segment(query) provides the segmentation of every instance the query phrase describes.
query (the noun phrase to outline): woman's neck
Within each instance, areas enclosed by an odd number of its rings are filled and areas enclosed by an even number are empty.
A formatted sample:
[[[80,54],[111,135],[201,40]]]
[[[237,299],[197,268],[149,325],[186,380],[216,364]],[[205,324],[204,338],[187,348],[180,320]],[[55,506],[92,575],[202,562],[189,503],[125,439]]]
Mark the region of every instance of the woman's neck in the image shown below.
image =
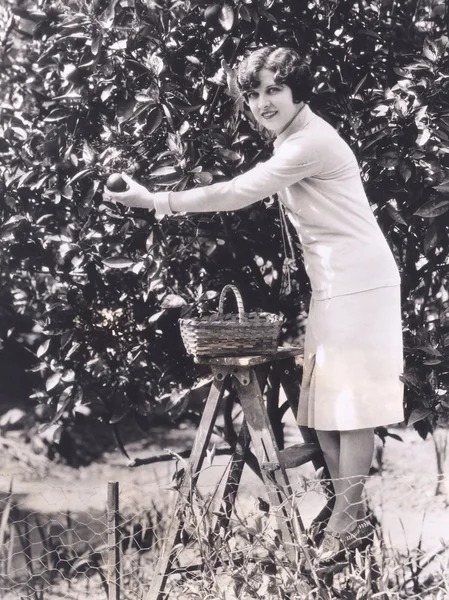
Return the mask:
[[[299,105],[299,107],[296,113],[290,121],[283,127],[281,131],[277,132],[276,131],[276,136],[279,136],[284,133],[297,117],[301,111],[302,111],[306,104],[302,101]]]

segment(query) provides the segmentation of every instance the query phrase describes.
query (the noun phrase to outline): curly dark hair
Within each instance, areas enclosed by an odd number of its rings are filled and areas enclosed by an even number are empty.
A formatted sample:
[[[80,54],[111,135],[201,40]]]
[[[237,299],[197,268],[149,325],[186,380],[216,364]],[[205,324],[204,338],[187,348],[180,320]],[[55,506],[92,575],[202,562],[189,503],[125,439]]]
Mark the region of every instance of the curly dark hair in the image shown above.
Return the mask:
[[[238,67],[237,78],[237,83],[242,94],[258,86],[260,82],[258,75],[261,70],[265,68],[274,72],[274,79],[277,84],[283,84],[289,87],[292,91],[292,95],[294,103],[307,102],[311,99],[312,85],[312,75],[309,65],[292,49],[284,47],[269,46],[254,51],[246,57]]]

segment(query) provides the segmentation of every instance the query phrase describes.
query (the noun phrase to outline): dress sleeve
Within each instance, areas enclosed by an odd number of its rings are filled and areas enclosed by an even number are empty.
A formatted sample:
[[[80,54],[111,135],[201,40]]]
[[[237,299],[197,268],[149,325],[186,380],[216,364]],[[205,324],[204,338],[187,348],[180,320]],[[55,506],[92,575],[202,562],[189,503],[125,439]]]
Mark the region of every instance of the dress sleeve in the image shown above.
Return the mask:
[[[170,193],[170,209],[174,212],[214,212],[239,210],[282,190],[300,180],[309,177],[319,174],[322,168],[318,150],[312,145],[307,144],[301,140],[287,140],[268,161],[259,164],[251,170],[228,181],[214,184],[185,191]],[[155,193],[156,202],[158,205],[159,193]]]

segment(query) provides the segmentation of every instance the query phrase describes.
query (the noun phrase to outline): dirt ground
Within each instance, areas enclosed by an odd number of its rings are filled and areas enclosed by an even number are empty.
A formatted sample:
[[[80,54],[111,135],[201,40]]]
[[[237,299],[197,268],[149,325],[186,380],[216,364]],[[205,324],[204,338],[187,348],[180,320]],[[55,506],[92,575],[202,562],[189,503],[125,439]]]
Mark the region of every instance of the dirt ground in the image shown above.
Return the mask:
[[[127,461],[118,451],[106,453],[102,460],[78,469],[51,463],[37,456],[34,465],[23,465],[3,450],[0,471],[0,499],[6,497],[11,484],[19,509],[28,513],[43,515],[44,522],[55,515],[71,514],[71,518],[86,521],[89,515],[100,522],[106,511],[108,481],[119,481],[121,510],[128,515],[139,514],[156,505],[168,519],[176,493],[170,489],[176,465],[175,460],[134,468],[127,467]],[[382,453],[380,441],[375,463],[378,471],[369,478],[366,489],[370,505],[383,526],[385,537],[393,548],[401,549],[412,548],[421,543],[423,549],[430,550],[439,547],[443,541],[449,544],[449,479],[441,482],[439,496],[435,495],[438,480],[435,445],[431,435],[424,442],[414,429],[389,429],[403,438],[402,442],[389,437]],[[168,450],[176,452],[191,446],[194,430],[167,430],[161,428],[152,431],[148,438],[131,444],[128,448],[131,458],[145,458]],[[311,465],[288,471],[291,483],[297,494],[299,509],[306,526],[323,505],[324,497]],[[237,502],[237,513],[244,517],[258,512],[259,498],[266,498],[266,490],[258,478],[245,467]],[[199,490],[204,497],[211,497],[224,473],[229,457],[216,455],[211,464],[206,460],[199,482]],[[303,441],[291,418],[287,423],[286,438],[287,445]],[[441,447],[448,441],[449,430],[439,430],[438,438]],[[448,472],[448,463],[446,458],[444,470]],[[214,443],[220,444],[219,438],[213,438]]]
[[[29,524],[30,553],[36,565],[45,552],[41,538],[42,528],[66,549],[72,545],[80,556],[84,547],[96,548],[107,541],[107,504],[108,482],[117,481],[120,487],[120,511],[128,519],[150,523],[158,509],[160,522],[159,532],[168,526],[172,518],[172,507],[177,493],[172,489],[175,467],[182,468],[183,461],[172,460],[135,468],[129,467],[125,458],[117,451],[107,452],[101,460],[77,469],[54,463],[28,452],[27,464],[17,461],[4,444],[0,476],[0,506],[4,507],[10,486],[13,491],[20,528],[24,532],[23,524]],[[382,525],[383,537],[388,548],[406,555],[418,547],[428,557],[449,543],[449,485],[447,456],[444,465],[445,477],[440,478],[439,495],[435,495],[438,480],[435,444],[431,436],[424,442],[413,429],[389,429],[402,438],[402,442],[388,436],[385,447],[379,442],[374,463],[376,470],[368,480],[366,488],[368,502]],[[195,432],[191,429],[171,430],[156,427],[147,438],[129,444],[127,448],[131,458],[143,458],[182,450],[191,447]],[[324,504],[325,497],[311,464],[288,472],[303,522],[306,527]],[[260,515],[260,498],[267,499],[266,489],[252,471],[245,467],[236,505],[236,517],[250,523]],[[217,496],[217,487],[225,474],[229,456],[208,456],[197,486],[203,499],[212,503]],[[81,595],[70,588],[70,580],[63,580],[42,597],[68,600],[89,597],[103,598],[105,594],[98,589],[98,577],[94,577],[91,582],[83,574],[76,584],[82,586]],[[153,552],[128,555],[125,567],[126,585],[138,588],[143,584],[138,578],[157,558],[157,549]],[[14,579],[23,581],[27,574],[27,556],[17,538],[13,543],[12,562],[15,570]],[[1,576],[5,565],[0,552],[0,596],[10,600],[34,596],[15,592]],[[286,425],[286,446],[303,441],[291,416]],[[439,430],[437,439],[442,452],[449,441],[449,430]],[[11,431],[3,440],[18,439]],[[134,532],[132,523],[126,527],[129,535]],[[93,596],[87,589],[91,584],[97,595]],[[211,443],[223,444],[217,436]]]

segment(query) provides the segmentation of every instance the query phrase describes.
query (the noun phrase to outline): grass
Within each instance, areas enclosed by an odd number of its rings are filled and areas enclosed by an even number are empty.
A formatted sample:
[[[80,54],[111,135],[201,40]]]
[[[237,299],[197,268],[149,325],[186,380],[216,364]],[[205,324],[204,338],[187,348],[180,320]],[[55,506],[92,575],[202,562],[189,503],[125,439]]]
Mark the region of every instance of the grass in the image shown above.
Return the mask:
[[[449,547],[442,543],[440,548],[431,552],[424,551],[421,537],[417,545],[398,552],[390,545],[377,522],[373,546],[365,551],[352,554],[348,565],[342,572],[320,576],[310,566],[298,544],[292,558],[279,534],[272,512],[261,508],[246,518],[234,514],[229,527],[214,534],[214,507],[210,504],[216,490],[207,497],[196,494],[195,507],[187,507],[185,531],[178,546],[174,566],[178,570],[168,578],[166,589],[170,600],[316,600],[398,600],[402,599],[449,600]],[[81,599],[107,600],[107,529],[105,514],[84,522],[68,512],[44,518],[41,514],[24,512],[15,501],[11,483],[9,493],[0,503],[0,597],[4,600],[77,600]],[[139,511],[126,505],[120,516],[121,600],[144,600],[172,518],[171,508],[157,506],[153,501],[149,509]]]

